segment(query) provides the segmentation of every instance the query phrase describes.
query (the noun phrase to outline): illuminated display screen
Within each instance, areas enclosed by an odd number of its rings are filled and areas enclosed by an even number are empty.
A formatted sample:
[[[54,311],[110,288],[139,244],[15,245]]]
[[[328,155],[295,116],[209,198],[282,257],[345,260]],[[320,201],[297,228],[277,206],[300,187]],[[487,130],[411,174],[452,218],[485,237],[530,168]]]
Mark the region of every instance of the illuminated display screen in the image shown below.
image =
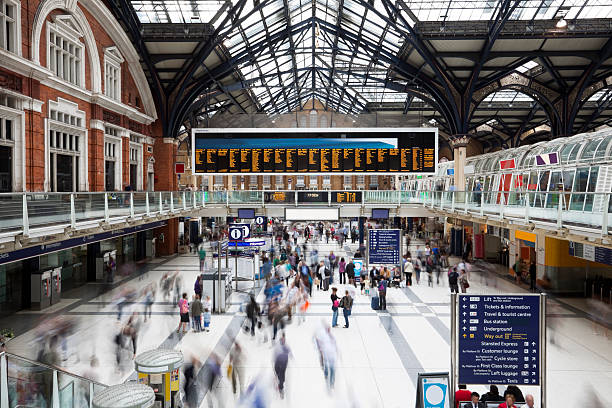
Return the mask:
[[[435,174],[437,159],[437,128],[358,128],[348,129],[330,128],[323,129],[275,128],[245,128],[227,129],[193,129],[193,137],[195,174],[264,174],[268,173],[283,174],[316,173],[314,174],[379,173],[397,174],[418,173]]]

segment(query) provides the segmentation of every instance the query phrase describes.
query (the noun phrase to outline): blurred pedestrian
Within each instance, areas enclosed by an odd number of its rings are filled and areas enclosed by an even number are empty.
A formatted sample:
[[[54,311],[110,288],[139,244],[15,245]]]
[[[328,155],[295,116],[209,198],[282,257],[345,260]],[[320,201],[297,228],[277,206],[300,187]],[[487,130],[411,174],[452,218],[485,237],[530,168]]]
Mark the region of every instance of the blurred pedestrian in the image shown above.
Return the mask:
[[[289,359],[292,355],[290,348],[287,346],[284,332],[281,336],[279,344],[275,351],[274,362],[274,369],[275,373],[278,383],[278,388],[281,398],[284,398],[284,387],[286,375],[286,371]]]
[[[230,368],[231,374],[232,389],[234,394],[238,392],[237,381],[239,384],[240,395],[243,393],[244,383],[244,371],[242,366],[243,354],[240,344],[237,341],[232,348],[230,352],[229,359]]]
[[[199,363],[195,357],[192,357],[190,362],[186,363],[183,370],[183,375],[184,379],[183,384],[183,394],[188,408],[194,408],[198,407],[198,395],[196,375],[197,365],[198,367]]]
[[[144,305],[144,309],[143,313],[145,323],[147,320],[147,318],[151,319],[152,310],[152,306],[154,302],[155,296],[155,292],[154,283],[151,283],[145,288],[144,301],[143,300]]]
[[[251,336],[255,336],[255,329],[260,311],[259,305],[258,305],[253,294],[251,293],[249,303],[246,308],[247,317],[250,321],[250,330]]]

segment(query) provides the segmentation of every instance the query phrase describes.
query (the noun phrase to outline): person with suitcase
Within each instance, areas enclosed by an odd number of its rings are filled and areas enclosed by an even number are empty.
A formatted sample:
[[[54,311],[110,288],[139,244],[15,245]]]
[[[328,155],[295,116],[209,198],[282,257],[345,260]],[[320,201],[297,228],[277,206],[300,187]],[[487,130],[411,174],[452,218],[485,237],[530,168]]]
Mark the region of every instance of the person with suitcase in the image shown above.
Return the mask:
[[[379,298],[380,306],[379,305],[380,310],[386,310],[386,293],[388,285],[388,279],[385,275],[381,275],[378,288],[378,294]]]

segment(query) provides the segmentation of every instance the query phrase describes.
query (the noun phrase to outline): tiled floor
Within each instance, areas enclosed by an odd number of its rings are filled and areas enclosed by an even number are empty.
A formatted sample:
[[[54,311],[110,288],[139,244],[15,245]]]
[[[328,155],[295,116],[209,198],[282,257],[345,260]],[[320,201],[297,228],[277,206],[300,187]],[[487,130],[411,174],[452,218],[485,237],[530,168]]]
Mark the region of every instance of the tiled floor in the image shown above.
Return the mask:
[[[228,350],[235,340],[245,349],[244,371],[247,384],[254,380],[264,389],[270,407],[405,407],[414,405],[417,372],[446,371],[450,370],[450,318],[448,285],[441,278],[441,285],[428,286],[423,282],[410,288],[390,289],[388,295],[388,311],[382,312],[372,311],[368,296],[356,295],[350,329],[340,328],[332,330],[340,350],[334,392],[327,392],[313,337],[324,322],[331,322],[329,292],[314,291],[304,323],[299,325],[295,322],[286,328],[287,342],[292,351],[287,374],[286,398],[282,401],[275,392],[272,359],[274,346],[258,337],[252,338],[239,329],[245,317],[239,311],[239,304],[245,299],[243,294],[232,294],[230,311],[222,316],[214,316],[210,333],[175,334],[178,318],[174,305],[158,297],[153,308],[153,320],[142,324],[137,347],[142,351],[161,346],[175,348],[184,352],[187,361],[193,356],[204,362],[212,351],[223,359],[223,374],[228,363]],[[597,406],[585,402],[585,396],[593,395],[606,405],[612,404],[612,337],[606,337],[606,330],[585,317],[586,302],[549,300],[549,340],[547,358],[548,406]],[[120,383],[134,376],[130,354],[125,356],[123,371],[117,371],[113,338],[120,329],[113,300],[123,286],[143,287],[149,281],[158,281],[164,272],[179,270],[183,277],[183,289],[190,292],[198,269],[198,259],[193,255],[184,255],[146,266],[148,271],[139,277],[129,280],[108,292],[77,302],[68,302],[61,314],[78,324],[78,330],[69,340],[70,357],[65,368],[77,374],[95,375],[97,380],[109,384]],[[471,293],[515,293],[525,291],[505,279],[489,273],[488,280],[482,279],[476,267],[471,274]],[[22,330],[22,334],[8,344],[10,352],[32,358],[36,357],[36,330]],[[228,379],[222,379],[215,387],[215,407],[250,406],[234,399]],[[325,253],[333,249],[338,256],[346,256],[346,252],[333,244],[319,244],[319,253]],[[12,319],[26,318],[32,328],[41,314],[19,314]],[[99,369],[93,370],[89,367],[90,357],[95,354],[99,360]],[[204,408],[212,398],[207,394],[200,404]],[[525,387],[522,392],[538,394],[538,390]],[[130,309],[141,310],[141,304],[134,304]],[[484,387],[478,385],[475,390],[485,392]],[[131,311],[124,310],[124,321]]]

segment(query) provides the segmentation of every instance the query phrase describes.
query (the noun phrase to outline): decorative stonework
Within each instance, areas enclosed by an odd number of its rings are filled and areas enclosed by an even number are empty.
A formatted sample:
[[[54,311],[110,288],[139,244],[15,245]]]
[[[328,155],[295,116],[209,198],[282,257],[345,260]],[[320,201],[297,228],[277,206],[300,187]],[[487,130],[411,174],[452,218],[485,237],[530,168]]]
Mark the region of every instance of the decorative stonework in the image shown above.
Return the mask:
[[[450,146],[454,149],[462,147],[467,147],[471,139],[470,135],[455,135],[450,137],[448,141],[449,141]]]
[[[22,78],[18,76],[2,70],[0,70],[0,87],[8,89],[17,92],[22,93],[22,84],[23,86]]]
[[[103,121],[106,122],[119,126],[121,126],[121,116],[111,111],[105,110],[103,110]]]
[[[132,120],[129,120],[128,123],[128,129],[138,133],[142,133],[143,127],[144,126],[140,123]]]

